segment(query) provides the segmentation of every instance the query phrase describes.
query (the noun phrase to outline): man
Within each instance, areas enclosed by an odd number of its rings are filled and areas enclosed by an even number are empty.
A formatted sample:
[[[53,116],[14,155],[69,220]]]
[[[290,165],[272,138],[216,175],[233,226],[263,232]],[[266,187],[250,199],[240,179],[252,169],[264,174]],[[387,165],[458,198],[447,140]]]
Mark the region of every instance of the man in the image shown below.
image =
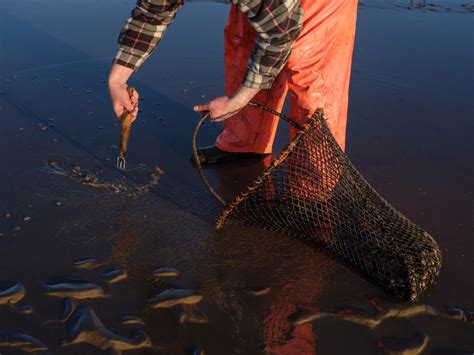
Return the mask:
[[[225,54],[226,96],[216,98],[206,104],[194,106],[195,111],[209,111],[211,120],[224,121],[224,129],[216,141],[216,146],[199,149],[200,161],[205,164],[218,164],[229,160],[267,155],[271,153],[278,122],[277,118],[254,107],[246,106],[252,100],[280,112],[286,96],[290,90],[290,117],[300,124],[305,123],[317,107],[324,109],[329,127],[341,148],[345,149],[345,135],[347,118],[348,92],[356,22],[357,0],[231,0],[232,6],[225,32]],[[119,48],[109,78],[109,88],[114,110],[119,118],[125,109],[136,115],[138,111],[138,96],[129,98],[126,89],[127,80],[149,56],[155,48],[182,5],[183,0],[139,0],[119,38]],[[293,129],[289,131],[292,138],[297,132]]]

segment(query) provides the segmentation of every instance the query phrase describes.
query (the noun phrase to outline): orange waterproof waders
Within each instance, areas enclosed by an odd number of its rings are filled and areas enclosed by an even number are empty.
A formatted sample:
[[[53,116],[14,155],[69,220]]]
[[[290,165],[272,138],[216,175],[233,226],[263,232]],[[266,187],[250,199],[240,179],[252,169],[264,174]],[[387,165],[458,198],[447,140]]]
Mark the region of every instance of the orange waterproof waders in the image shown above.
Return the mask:
[[[277,77],[271,89],[263,90],[253,100],[281,113],[287,92],[290,91],[290,117],[302,125],[319,106],[323,108],[331,130],[341,148],[345,149],[345,140],[347,117],[348,95],[357,11],[357,0],[300,0],[304,13],[304,23],[302,31],[294,44],[287,64]],[[247,107],[224,122],[224,130],[217,139],[216,144],[222,150],[233,152],[246,152],[271,153],[278,121],[274,116],[255,107]],[[228,96],[234,94],[240,85],[246,72],[249,56],[255,44],[256,33],[249,23],[246,15],[238,11],[236,7],[232,6],[225,30],[225,54],[226,92]],[[291,139],[295,132],[290,128]]]

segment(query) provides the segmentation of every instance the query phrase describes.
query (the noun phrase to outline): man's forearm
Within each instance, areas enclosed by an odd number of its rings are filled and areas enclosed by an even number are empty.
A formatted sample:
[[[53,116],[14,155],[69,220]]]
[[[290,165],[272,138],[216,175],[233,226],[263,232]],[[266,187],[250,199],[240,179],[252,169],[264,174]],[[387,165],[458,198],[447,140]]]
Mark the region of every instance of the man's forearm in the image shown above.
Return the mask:
[[[304,14],[299,0],[249,0],[240,2],[241,11],[245,13],[249,16],[249,22],[257,33],[257,39],[249,61],[248,69],[243,81],[243,85],[250,88],[269,89],[272,85],[276,77],[280,72],[288,60],[293,43],[299,35],[303,26]],[[274,19],[270,22],[268,19]]]
[[[134,9],[130,18],[122,29],[119,39],[119,47],[113,63],[127,67],[133,70],[137,70],[153,52],[161,39],[167,28],[171,23],[182,4],[179,0],[142,0]]]
[[[260,89],[251,88],[244,86],[240,86],[240,88],[234,94],[231,98],[231,99],[235,104],[236,106],[241,107],[245,107],[256,95],[260,90]]]
[[[133,70],[127,67],[117,64],[113,64],[112,68],[109,75],[109,86],[112,85],[125,85],[131,76],[133,72]]]

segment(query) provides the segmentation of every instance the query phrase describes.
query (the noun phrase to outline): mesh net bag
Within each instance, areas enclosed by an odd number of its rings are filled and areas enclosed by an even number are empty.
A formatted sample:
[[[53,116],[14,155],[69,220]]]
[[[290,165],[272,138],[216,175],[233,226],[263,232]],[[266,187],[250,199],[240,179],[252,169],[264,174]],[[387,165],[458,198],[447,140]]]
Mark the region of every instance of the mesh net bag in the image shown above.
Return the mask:
[[[405,217],[378,194],[353,166],[336,142],[326,124],[322,111],[318,110],[276,159],[248,189],[227,205],[216,223],[217,228],[233,223],[264,229],[311,241],[325,248],[347,263],[361,271],[393,294],[413,302],[435,281],[441,266],[441,253],[436,242],[429,234]]]

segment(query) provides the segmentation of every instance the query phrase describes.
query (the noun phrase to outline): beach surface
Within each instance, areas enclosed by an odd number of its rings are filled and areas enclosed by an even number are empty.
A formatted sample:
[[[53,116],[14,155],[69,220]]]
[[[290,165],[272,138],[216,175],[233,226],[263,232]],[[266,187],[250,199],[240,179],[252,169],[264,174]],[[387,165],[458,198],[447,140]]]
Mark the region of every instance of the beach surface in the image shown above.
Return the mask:
[[[106,82],[120,29],[134,7],[132,1],[94,0],[1,0],[0,11],[0,354],[42,353],[63,354],[100,354],[113,351],[129,354],[377,354],[411,350],[415,353],[468,354],[474,353],[474,203],[474,142],[474,3],[466,1],[443,1],[361,0],[352,73],[346,153],[355,166],[381,195],[435,238],[443,254],[443,266],[437,282],[416,305],[398,300],[323,250],[288,237],[242,227],[214,231],[213,222],[222,209],[205,188],[190,161],[192,131],[198,117],[192,110],[193,105],[223,94],[223,31],[229,6],[218,2],[191,1],[184,6],[157,50],[129,82],[140,91],[140,116],[133,126],[125,173],[115,169],[120,128],[110,106]],[[218,191],[228,200],[244,189],[263,169],[261,161],[248,161],[205,170]],[[201,145],[212,144],[222,127],[218,124],[205,124],[198,139]],[[276,155],[288,141],[286,126],[281,124],[274,150]]]

